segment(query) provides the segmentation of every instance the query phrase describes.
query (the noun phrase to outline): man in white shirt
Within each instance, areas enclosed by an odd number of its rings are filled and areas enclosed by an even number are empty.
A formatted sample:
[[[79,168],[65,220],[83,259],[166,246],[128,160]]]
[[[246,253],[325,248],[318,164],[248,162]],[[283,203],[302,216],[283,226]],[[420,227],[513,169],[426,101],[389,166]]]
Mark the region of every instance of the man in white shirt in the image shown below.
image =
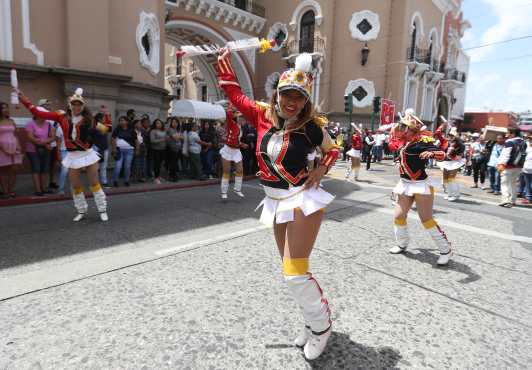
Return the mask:
[[[377,130],[377,133],[373,136],[375,143],[373,147],[373,162],[381,162],[383,157],[383,152],[384,144],[386,137],[385,133],[384,135],[380,130]]]

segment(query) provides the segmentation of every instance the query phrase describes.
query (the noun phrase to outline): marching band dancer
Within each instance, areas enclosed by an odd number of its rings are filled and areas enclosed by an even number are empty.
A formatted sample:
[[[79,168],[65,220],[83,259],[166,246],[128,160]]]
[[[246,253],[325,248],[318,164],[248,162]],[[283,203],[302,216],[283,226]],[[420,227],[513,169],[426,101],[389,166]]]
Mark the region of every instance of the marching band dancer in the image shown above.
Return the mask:
[[[309,271],[309,259],[322,221],[324,208],[335,198],[320,187],[320,181],[338,158],[339,151],[323,127],[325,120],[315,114],[310,98],[313,80],[309,72],[313,58],[308,54],[304,53],[297,58],[295,68],[285,71],[280,77],[278,85],[269,104],[253,102],[243,94],[230,61],[230,56],[228,50],[224,50],[218,60],[219,84],[233,105],[257,128],[258,134],[256,151],[260,169],[260,179],[266,194],[262,204],[261,222],[274,228],[274,234],[280,254],[283,259],[283,273],[290,292],[302,310],[306,325],[301,335],[296,338],[295,345],[303,347],[305,357],[310,360],[317,358],[324,350],[331,333],[331,320],[329,306],[317,281]],[[324,156],[318,167],[310,172],[307,167],[307,155],[319,147]]]
[[[392,150],[399,150],[400,166],[400,180],[393,190],[397,197],[394,216],[394,232],[397,244],[388,251],[393,254],[403,253],[407,249],[409,242],[407,223],[407,215],[415,201],[419,217],[424,227],[431,237],[438,248],[440,255],[437,261],[437,265],[442,266],[447,265],[452,255],[451,246],[445,234],[433,217],[434,187],[431,179],[426,172],[427,163],[429,158],[433,158],[439,161],[445,159],[445,152],[434,144],[434,138],[430,134],[421,131],[423,124],[418,118],[411,114],[407,114],[401,121],[392,128],[390,146]]]
[[[446,200],[453,202],[460,198],[460,187],[456,180],[459,169],[465,165],[465,160],[463,157],[465,148],[463,143],[458,134],[456,127],[451,128],[448,134],[449,139],[445,139],[443,136],[443,128],[445,127],[445,123],[436,131],[435,136],[443,143],[440,145],[446,152],[446,156],[444,161],[438,162],[438,166],[443,170],[443,185],[447,192]]]
[[[226,143],[220,151],[220,155],[222,159],[223,173],[221,184],[221,196],[222,200],[226,200],[228,198],[227,193],[229,188],[229,184],[231,173],[231,162],[235,163],[236,170],[235,174],[234,193],[243,198],[244,194],[242,193],[243,173],[243,158],[240,149],[241,146],[246,144],[240,143],[241,131],[240,127],[234,118],[234,114],[232,105],[229,105],[226,112]]]
[[[92,147],[91,138],[91,132],[103,124],[95,125],[93,117],[86,107],[82,89],[78,88],[73,96],[68,99],[69,107],[66,112],[62,111],[50,112],[41,110],[34,106],[28,98],[18,91],[20,100],[30,111],[36,117],[55,121],[60,124],[64,134],[65,143],[68,153],[62,162],[63,166],[68,168],[74,203],[77,213],[73,221],[78,222],[85,218],[88,211],[88,206],[81,181],[81,170],[85,167],[89,182],[100,218],[104,222],[108,221],[106,196],[99,181],[98,164],[100,157]],[[106,121],[111,120],[107,114]]]
[[[346,154],[347,156],[351,158],[351,167],[347,169],[346,174],[346,179],[349,180],[351,174],[353,174],[353,180],[358,181],[361,164],[360,157],[361,159],[362,141],[362,137],[361,132],[356,126],[352,124],[352,126],[355,130],[353,135],[351,139],[352,143],[351,148]]]

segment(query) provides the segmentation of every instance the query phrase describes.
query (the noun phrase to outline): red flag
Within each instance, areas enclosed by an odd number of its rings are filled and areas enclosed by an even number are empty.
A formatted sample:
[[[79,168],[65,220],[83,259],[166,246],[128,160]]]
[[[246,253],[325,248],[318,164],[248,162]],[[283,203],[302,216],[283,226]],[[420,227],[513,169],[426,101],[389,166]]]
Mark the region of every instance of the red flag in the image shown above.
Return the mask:
[[[391,100],[385,99],[381,99],[381,125],[386,125],[391,124],[394,122],[395,112],[395,102]]]

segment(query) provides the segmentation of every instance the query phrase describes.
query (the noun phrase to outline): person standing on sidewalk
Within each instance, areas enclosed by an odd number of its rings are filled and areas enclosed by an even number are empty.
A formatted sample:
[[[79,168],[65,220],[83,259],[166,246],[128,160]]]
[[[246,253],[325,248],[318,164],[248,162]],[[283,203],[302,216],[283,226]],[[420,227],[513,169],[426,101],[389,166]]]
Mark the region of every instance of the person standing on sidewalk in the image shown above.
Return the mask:
[[[384,144],[386,137],[382,131],[378,130],[377,129],[377,133],[373,136],[374,138],[375,143],[373,147],[373,161],[374,163],[378,162],[379,163],[382,161],[383,155]]]
[[[15,198],[16,196],[15,188],[16,182],[16,167],[21,165],[23,160],[22,150],[19,139],[16,135],[16,126],[14,121],[10,118],[9,105],[3,102],[0,102],[0,186],[1,196]]]
[[[523,166],[522,175],[524,179],[525,184],[524,193],[524,198],[520,204],[527,205],[532,204],[532,133],[528,133],[527,145],[525,161]]]
[[[486,144],[484,138],[479,135],[477,132],[472,135],[475,141],[471,144],[472,156],[472,166],[473,170],[474,184],[471,188],[478,188],[478,183],[480,179],[481,190],[485,190],[485,186],[484,186],[486,174],[487,154]]]
[[[375,143],[375,141],[372,132],[368,130],[366,130],[363,146],[364,155],[366,160],[366,170],[369,171],[370,169],[372,158],[373,147]]]
[[[130,184],[131,166],[137,144],[137,134],[133,126],[129,121],[126,116],[121,116],[119,119],[118,125],[114,130],[112,134],[112,154],[115,160],[115,165],[113,171],[113,187],[119,187],[119,182],[118,182],[120,174],[123,170],[124,185],[129,188]]]
[[[501,195],[501,176],[497,168],[498,161],[504,147],[505,139],[504,135],[500,134],[496,136],[496,142],[490,142],[487,146],[489,154],[489,159],[487,164],[487,168],[490,184],[490,188],[486,193],[492,193],[495,195]]]
[[[25,129],[28,139],[26,143],[25,150],[31,166],[32,178],[36,196],[41,196],[53,193],[53,191],[47,187],[49,183],[49,176],[51,160],[50,161],[51,151],[51,143],[56,140],[55,133],[52,126],[52,122],[34,115],[34,118],[27,123]],[[47,112],[41,107],[35,108],[40,111]]]
[[[95,115],[95,127],[92,132],[94,144],[93,149],[97,151],[100,156],[99,169],[99,176],[102,186],[108,187],[107,173],[109,156],[109,144],[108,133],[112,131],[112,119],[106,107],[102,104],[101,108],[101,112]]]
[[[505,146],[499,158],[497,168],[501,174],[501,185],[502,199],[498,206],[507,207],[511,207],[515,205],[517,196],[516,189],[516,182],[520,175],[525,162],[527,146],[525,141],[519,137],[520,133],[519,128],[511,127],[508,130]]]
[[[164,124],[160,119],[155,119],[153,122],[150,133],[150,143],[152,156],[153,160],[154,182],[156,184],[161,184],[161,170],[162,164],[165,158],[167,144],[166,139],[167,136]]]

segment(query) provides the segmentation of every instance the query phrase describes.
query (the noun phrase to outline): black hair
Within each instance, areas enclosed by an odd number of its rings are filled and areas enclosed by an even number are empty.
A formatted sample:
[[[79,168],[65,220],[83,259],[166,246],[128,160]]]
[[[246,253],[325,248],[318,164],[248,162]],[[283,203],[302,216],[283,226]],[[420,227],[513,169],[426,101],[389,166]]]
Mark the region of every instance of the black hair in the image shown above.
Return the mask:
[[[509,127],[508,130],[508,134],[509,134],[513,135],[517,137],[520,136],[521,132],[521,130],[517,127]]]
[[[0,119],[4,119],[9,117],[4,117],[2,113],[2,111],[4,108],[5,107],[9,107],[9,105],[7,103],[0,101]]]
[[[151,127],[151,129],[157,129],[156,126],[158,122],[160,122],[162,127],[161,130],[164,130],[165,128],[165,126],[162,120],[158,119],[155,119],[152,124]]]

